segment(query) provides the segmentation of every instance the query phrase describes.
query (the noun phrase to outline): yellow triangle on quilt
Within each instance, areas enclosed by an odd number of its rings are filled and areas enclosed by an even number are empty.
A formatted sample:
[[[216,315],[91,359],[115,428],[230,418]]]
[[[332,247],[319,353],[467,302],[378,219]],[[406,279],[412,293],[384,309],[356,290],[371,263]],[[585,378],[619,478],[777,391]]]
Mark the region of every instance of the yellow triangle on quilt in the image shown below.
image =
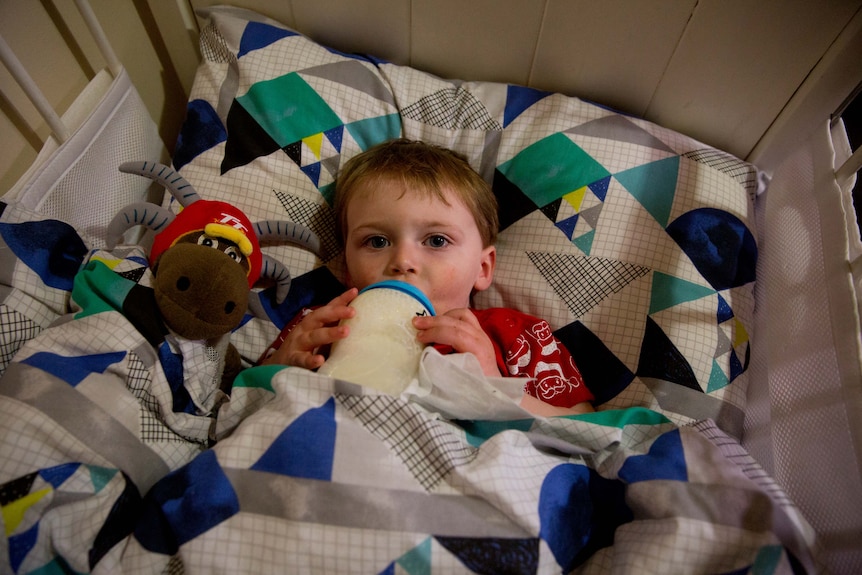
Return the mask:
[[[574,211],[579,211],[583,202],[587,190],[586,186],[585,186],[578,189],[563,196],[566,201],[576,210]]]
[[[7,538],[11,536],[23,520],[25,514],[27,510],[37,503],[46,495],[52,491],[52,487],[47,487],[38,491],[29,494],[2,507],[2,514]]]
[[[312,151],[317,159],[320,159],[321,155],[321,151],[323,142],[323,133],[319,133],[314,135],[307,137],[302,140],[305,145]]]
[[[748,342],[749,338],[748,334],[743,325],[739,320],[735,318],[735,337],[733,342],[733,346],[736,347],[742,343]]]

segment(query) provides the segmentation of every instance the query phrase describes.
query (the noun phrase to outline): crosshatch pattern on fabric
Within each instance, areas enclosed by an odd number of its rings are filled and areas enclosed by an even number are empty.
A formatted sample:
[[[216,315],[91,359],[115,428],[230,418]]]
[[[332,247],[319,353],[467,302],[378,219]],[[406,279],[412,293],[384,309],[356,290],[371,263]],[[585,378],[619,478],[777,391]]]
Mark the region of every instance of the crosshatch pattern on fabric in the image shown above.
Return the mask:
[[[254,220],[282,216],[311,227],[324,241],[324,265],[296,249],[267,248],[297,275],[289,300],[279,309],[269,303],[267,290],[261,296],[272,322],[249,321],[236,335],[241,348],[262,349],[300,306],[329,298],[336,291],[343,266],[333,236],[330,202],[337,173],[347,158],[381,141],[401,136],[447,146],[465,154],[476,170],[491,183],[499,202],[502,227],[494,286],[475,296],[475,307],[508,306],[545,318],[574,356],[601,409],[638,405],[658,410],[679,421],[711,417],[734,436],[741,431],[751,336],[757,246],[752,205],[758,176],[753,166],[671,130],[571,97],[513,85],[448,80],[366,56],[349,55],[324,47],[270,20],[244,13],[213,10],[202,38],[204,59],[196,79],[173,163],[206,198],[234,202]]]

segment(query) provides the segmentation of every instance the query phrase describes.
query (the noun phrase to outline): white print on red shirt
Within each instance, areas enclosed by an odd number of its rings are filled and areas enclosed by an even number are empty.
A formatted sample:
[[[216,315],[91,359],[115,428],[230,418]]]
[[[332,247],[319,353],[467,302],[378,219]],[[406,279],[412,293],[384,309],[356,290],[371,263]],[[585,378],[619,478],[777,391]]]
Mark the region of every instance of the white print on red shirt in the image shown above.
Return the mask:
[[[566,394],[583,384],[571,356],[564,358],[553,335],[550,325],[546,321],[542,320],[532,326],[528,332],[520,334],[506,355],[506,363],[510,375],[527,375],[535,378],[535,390],[541,400],[547,401],[557,396]],[[573,377],[566,378],[566,371],[561,364],[561,360],[568,363],[568,371]]]

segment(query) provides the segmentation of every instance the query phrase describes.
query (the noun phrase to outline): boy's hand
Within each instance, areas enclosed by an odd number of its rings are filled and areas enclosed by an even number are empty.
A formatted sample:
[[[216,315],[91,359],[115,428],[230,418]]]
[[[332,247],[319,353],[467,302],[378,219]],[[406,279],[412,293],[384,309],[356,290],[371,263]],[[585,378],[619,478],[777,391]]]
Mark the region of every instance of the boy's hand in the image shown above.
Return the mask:
[[[419,332],[417,339],[424,344],[437,344],[451,346],[457,353],[473,353],[479,361],[486,376],[497,377],[502,376],[497,365],[495,349],[489,337],[482,329],[476,316],[467,308],[461,308],[448,311],[444,314],[436,316],[421,316],[413,318],[413,325]]]
[[[349,328],[338,324],[341,320],[353,317],[356,310],[348,305],[358,294],[357,288],[351,288],[325,305],[310,312],[288,333],[280,347],[261,363],[266,364],[281,364],[312,369],[317,369],[323,364],[326,358],[318,352],[319,348],[329,345],[348,336]]]

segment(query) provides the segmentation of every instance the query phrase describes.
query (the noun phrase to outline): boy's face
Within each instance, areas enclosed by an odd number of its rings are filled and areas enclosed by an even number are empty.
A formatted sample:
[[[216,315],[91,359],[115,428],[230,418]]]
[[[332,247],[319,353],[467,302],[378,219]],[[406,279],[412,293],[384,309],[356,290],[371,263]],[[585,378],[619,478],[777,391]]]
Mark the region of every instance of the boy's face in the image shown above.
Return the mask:
[[[405,194],[401,183],[393,180],[382,180],[356,190],[346,209],[345,254],[350,285],[360,289],[382,280],[402,280],[422,290],[431,301],[437,314],[441,315],[453,309],[469,307],[471,291],[486,289],[491,283],[495,262],[496,252],[493,246],[484,247],[476,222],[468,209],[452,192],[445,192],[448,205],[433,197],[425,197],[409,191]]]

